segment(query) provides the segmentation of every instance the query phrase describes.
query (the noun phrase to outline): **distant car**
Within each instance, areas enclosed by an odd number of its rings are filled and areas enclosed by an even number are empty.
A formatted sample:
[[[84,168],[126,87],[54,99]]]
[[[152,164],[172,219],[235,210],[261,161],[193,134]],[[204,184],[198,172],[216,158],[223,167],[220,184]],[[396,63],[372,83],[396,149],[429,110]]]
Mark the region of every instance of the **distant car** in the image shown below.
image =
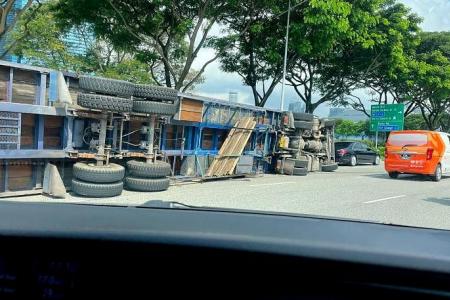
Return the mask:
[[[380,156],[376,152],[366,145],[360,142],[336,142],[335,145],[336,157],[336,161],[340,164],[346,164],[351,166],[355,166],[358,164],[366,163],[370,163],[376,165],[380,164]]]

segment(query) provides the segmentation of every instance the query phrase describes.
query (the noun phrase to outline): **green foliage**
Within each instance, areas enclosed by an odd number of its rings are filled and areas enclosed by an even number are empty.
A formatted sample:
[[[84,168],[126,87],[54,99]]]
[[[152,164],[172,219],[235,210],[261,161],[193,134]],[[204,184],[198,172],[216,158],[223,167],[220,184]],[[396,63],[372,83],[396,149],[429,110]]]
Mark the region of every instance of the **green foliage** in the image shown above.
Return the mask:
[[[199,52],[205,44],[209,33],[213,25],[224,21],[230,10],[239,7],[239,1],[235,0],[230,1],[220,0],[204,1],[192,0],[182,1],[162,0],[154,1],[136,0],[59,0],[54,10],[60,25],[65,28],[75,25],[90,24],[97,37],[108,42],[116,48],[125,49],[141,58],[145,57],[156,73],[153,78],[161,84],[178,89],[187,89],[201,78],[202,73],[209,62],[205,63],[199,71],[194,71],[192,67]]]
[[[8,42],[14,44],[12,53],[19,56],[25,57],[31,64],[59,70],[90,73],[106,77],[127,80],[139,83],[153,83],[150,70],[149,65],[135,59],[128,53],[111,48],[106,48],[104,43],[96,42],[90,37],[84,37],[85,44],[90,50],[86,56],[74,55],[70,48],[72,46],[66,42],[64,38],[70,28],[63,30],[58,26],[52,10],[57,1],[53,0],[39,6],[39,14],[33,14],[35,7],[33,7],[26,13],[34,17],[25,16],[24,21],[20,21],[17,27],[12,33]]]
[[[340,135],[349,136],[357,136],[362,134],[366,134],[367,130],[367,123],[366,121],[362,121],[356,122],[348,120],[337,120],[335,130],[336,133]]]
[[[100,70],[96,73],[97,75],[109,78],[125,80],[135,83],[146,84],[154,82],[149,72],[148,65],[137,60],[133,59],[126,59],[116,64],[107,66],[104,70]]]
[[[18,56],[23,56],[30,60],[32,64],[58,69],[77,71],[83,66],[82,58],[76,56],[69,53],[69,45],[63,41],[64,32],[60,31],[56,24],[53,16],[50,12],[50,8],[56,1],[50,1],[39,8],[39,14],[34,14],[34,17],[30,19],[30,17],[39,4],[36,4],[27,11],[23,19],[19,21],[15,29],[8,38],[8,44],[13,45],[12,53]]]
[[[404,127],[405,130],[424,130],[428,129],[424,119],[422,115],[420,114],[411,114],[405,118]]]

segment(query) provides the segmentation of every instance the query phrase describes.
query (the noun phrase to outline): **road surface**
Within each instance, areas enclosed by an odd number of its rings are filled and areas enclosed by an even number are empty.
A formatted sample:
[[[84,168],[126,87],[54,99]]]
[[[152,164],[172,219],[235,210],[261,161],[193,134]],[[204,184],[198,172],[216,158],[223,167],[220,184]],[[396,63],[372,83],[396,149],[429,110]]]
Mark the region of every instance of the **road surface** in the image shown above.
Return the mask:
[[[382,166],[363,165],[355,167],[341,167],[334,173],[311,173],[305,177],[277,175],[266,175],[262,177],[227,180],[203,183],[185,184],[170,187],[168,191],[153,193],[142,193],[126,191],[119,197],[97,199],[77,197],[71,194],[65,199],[54,199],[41,195],[1,200],[6,201],[11,200],[29,202],[56,202],[119,205],[131,206],[150,205],[156,200],[181,202],[188,205],[283,212],[362,220],[413,226],[450,229],[450,177],[445,177],[437,183],[421,176],[404,175],[396,179],[389,179]]]

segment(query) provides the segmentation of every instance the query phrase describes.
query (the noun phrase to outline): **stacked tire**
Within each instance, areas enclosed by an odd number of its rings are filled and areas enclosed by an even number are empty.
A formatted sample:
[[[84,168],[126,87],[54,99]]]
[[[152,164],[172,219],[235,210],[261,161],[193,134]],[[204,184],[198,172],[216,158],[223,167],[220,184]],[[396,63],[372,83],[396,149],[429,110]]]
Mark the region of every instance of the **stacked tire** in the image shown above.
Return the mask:
[[[178,94],[177,90],[171,88],[141,84],[135,84],[133,94],[134,98],[133,107],[133,111],[141,113],[154,114],[167,115],[171,116],[177,113],[178,107]]]
[[[296,129],[311,130],[313,127],[314,114],[304,113],[293,113],[294,121],[294,126]]]
[[[79,195],[87,197],[112,197],[120,195],[123,189],[123,180],[125,173],[125,168],[120,165],[112,163],[104,166],[98,166],[93,163],[79,162],[74,164],[73,168],[72,191]]]
[[[127,169],[128,173],[125,179],[126,188],[133,191],[148,192],[154,192],[168,190],[170,181],[168,177],[171,173],[170,164],[160,161],[156,161],[152,163],[149,163],[141,161],[132,160],[127,162]]]
[[[131,112],[133,108],[133,102],[132,98],[134,90],[134,85],[126,81],[102,78],[101,77],[83,76],[79,76],[79,86],[86,92],[78,94],[77,99],[78,105],[88,108],[104,111],[119,112]]]
[[[308,165],[309,163],[307,159],[306,160],[302,159],[288,159],[286,160],[290,162],[293,164],[293,168],[285,169],[284,171],[286,175],[302,176],[306,176],[308,173]]]

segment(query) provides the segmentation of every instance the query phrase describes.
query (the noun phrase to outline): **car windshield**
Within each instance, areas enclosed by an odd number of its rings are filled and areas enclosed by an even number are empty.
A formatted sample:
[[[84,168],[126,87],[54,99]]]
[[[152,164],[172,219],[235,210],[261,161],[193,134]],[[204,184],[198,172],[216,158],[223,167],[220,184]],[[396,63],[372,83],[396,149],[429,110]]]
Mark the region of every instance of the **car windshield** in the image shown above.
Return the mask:
[[[419,1],[409,0],[298,0],[250,1],[48,0],[3,0],[0,5],[0,202],[7,201],[147,207],[186,209],[199,208],[329,217],[397,225],[450,229],[450,132],[450,0]]]
[[[388,139],[388,144],[394,146],[401,146],[399,147],[408,146],[423,146],[427,145],[428,141],[427,135],[425,134],[415,134],[399,133],[401,134],[395,133],[397,134],[392,134]]]

